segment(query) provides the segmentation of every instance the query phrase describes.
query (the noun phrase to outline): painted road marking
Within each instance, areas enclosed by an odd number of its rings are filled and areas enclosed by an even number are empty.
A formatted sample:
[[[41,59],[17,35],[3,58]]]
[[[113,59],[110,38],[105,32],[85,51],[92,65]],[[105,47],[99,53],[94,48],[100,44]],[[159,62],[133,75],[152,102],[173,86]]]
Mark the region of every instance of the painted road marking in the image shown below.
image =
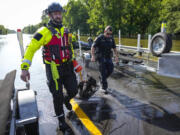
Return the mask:
[[[71,99],[70,103],[72,104],[73,111],[74,111],[84,125],[90,133],[90,134],[95,135],[102,135],[102,133],[100,131],[89,118],[83,111],[74,99]]]
[[[102,135],[102,133],[100,131],[94,124],[90,119],[80,107],[77,102],[73,99],[71,99],[70,103],[71,103],[73,111],[75,112],[77,116],[81,121],[90,133],[90,134],[95,135]],[[46,65],[42,64],[43,69],[45,70],[45,66]]]

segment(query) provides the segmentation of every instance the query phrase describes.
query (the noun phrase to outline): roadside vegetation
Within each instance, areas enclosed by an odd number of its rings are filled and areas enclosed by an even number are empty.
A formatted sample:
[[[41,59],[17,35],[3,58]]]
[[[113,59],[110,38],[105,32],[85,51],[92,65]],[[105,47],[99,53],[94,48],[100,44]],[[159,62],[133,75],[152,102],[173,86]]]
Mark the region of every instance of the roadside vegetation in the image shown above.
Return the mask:
[[[162,21],[167,21],[167,32],[176,35],[176,39],[180,33],[180,1],[178,0],[119,0],[69,0],[68,4],[65,6],[66,12],[64,13],[63,24],[70,29],[71,32],[77,32],[77,29],[80,29],[82,35],[86,35],[88,34],[97,36],[100,33],[102,33],[106,25],[110,25],[113,26],[114,32],[117,36],[119,28],[123,36],[130,38],[136,36],[138,33],[145,37],[149,34],[154,34],[160,31]],[[31,25],[24,28],[24,32],[29,33],[33,33],[46,22],[47,22],[48,18],[43,14],[41,18],[43,21],[36,25]]]
[[[8,30],[9,29],[7,29],[2,25],[0,25],[0,35],[4,35],[7,34]]]
[[[16,31],[12,30],[6,28],[2,25],[0,25],[0,35],[5,35],[9,33],[16,33],[14,32]]]
[[[179,43],[180,37],[180,0],[120,0],[69,0],[68,4],[64,7],[66,11],[64,14],[63,21],[64,26],[68,27],[71,32],[77,32],[79,28],[81,35],[81,41],[87,41],[87,36],[93,36],[93,40],[98,34],[103,33],[104,28],[108,25],[112,25],[114,36],[115,36],[116,44],[118,44],[118,31],[121,30],[121,43],[125,45],[137,46],[137,34],[141,34],[141,44],[143,47],[147,47],[147,40],[148,34],[154,35],[155,33],[160,32],[161,24],[165,20],[167,23],[167,33],[172,34],[173,40],[173,46],[172,50],[180,51],[180,41]],[[33,34],[37,29],[44,25],[43,24],[48,22],[48,18],[43,12],[41,19],[42,20],[39,24],[35,25],[31,25],[24,28],[23,31],[25,33]]]

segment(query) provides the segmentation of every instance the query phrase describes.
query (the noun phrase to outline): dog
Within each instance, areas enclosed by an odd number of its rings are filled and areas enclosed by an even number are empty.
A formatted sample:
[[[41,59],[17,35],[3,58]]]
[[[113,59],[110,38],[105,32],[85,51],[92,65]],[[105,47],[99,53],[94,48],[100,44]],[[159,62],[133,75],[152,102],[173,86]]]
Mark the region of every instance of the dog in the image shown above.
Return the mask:
[[[87,81],[83,81],[79,83],[78,88],[79,90],[79,94],[80,98],[86,98],[86,99],[91,97],[96,91],[97,83],[95,79],[91,76],[87,75]]]

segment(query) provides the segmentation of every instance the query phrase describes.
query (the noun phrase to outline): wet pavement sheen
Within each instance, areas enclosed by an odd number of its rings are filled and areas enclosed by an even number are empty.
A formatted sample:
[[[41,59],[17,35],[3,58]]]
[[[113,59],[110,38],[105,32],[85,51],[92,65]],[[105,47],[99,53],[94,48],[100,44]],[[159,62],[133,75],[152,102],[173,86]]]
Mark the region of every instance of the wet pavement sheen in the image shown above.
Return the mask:
[[[180,79],[177,79],[159,76],[157,74],[139,70],[138,69],[126,68],[126,69],[116,72],[109,78],[109,94],[104,96],[107,97],[103,101],[101,114],[99,118],[100,120],[97,125],[101,124],[100,128],[103,134],[107,134],[138,135],[172,135],[176,135],[180,134]],[[87,69],[93,76],[97,75],[93,69]],[[90,113],[86,112],[93,120],[93,117],[97,113]],[[85,108],[84,110],[91,110],[91,107],[89,105],[81,108]],[[109,109],[105,109],[106,112],[103,111],[104,106],[108,106],[109,104]],[[103,129],[107,126],[110,128],[105,128],[106,130]],[[98,98],[101,99],[102,95]],[[108,116],[115,116],[111,117]]]

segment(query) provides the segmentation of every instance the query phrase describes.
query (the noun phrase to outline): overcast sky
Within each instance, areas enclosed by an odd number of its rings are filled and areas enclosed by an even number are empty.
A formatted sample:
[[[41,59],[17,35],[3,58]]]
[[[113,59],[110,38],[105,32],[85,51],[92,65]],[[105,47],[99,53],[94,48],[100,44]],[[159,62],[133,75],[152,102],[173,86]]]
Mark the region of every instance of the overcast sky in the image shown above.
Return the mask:
[[[41,20],[42,11],[47,8],[48,5],[52,2],[56,1],[55,0],[5,0],[1,0],[0,5],[0,25],[3,25],[7,28],[17,30],[15,29],[21,28],[21,30],[24,26],[28,26],[30,24],[36,24],[40,22]],[[56,0],[58,2],[63,6],[67,4],[68,0]]]

